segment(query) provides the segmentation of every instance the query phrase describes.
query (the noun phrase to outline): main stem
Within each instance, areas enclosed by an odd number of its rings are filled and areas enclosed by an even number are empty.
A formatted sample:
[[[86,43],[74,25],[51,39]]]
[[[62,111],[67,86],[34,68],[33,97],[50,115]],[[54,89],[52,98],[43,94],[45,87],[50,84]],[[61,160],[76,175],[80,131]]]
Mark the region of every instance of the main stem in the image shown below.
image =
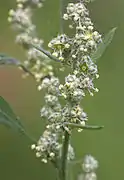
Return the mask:
[[[59,172],[60,176],[60,180],[66,180],[67,176],[67,158],[68,152],[69,140],[70,136],[67,131],[65,131],[63,143],[62,152],[61,162],[59,171],[61,172]]]

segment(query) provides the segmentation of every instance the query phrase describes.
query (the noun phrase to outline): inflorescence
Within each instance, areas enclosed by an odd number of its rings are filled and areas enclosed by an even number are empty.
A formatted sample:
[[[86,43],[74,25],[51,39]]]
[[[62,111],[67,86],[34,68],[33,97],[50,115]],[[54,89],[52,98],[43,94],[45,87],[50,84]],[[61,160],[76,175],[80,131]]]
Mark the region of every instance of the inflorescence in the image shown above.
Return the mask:
[[[26,59],[24,62],[25,67],[30,70],[37,82],[40,82],[43,77],[49,75],[53,75],[53,68],[49,63],[50,59],[44,54],[41,52],[37,50],[32,46],[37,46],[39,47],[43,45],[43,40],[38,37],[36,31],[36,27],[32,22],[32,17],[33,11],[37,8],[35,7],[41,8],[43,3],[43,1],[41,0],[17,0],[17,9],[15,10],[11,9],[9,12],[9,15],[8,20],[11,24],[12,28],[18,32],[17,36],[16,37],[16,43],[22,46],[26,51]]]
[[[83,173],[82,173],[78,176],[78,180],[97,180],[97,177],[96,172],[95,172],[98,167],[98,162],[95,158],[90,155],[86,155],[83,162],[82,167]]]
[[[76,3],[69,3],[66,9],[66,13],[63,15],[63,19],[70,22],[69,27],[74,29],[74,33],[71,37],[65,34],[60,34],[49,42],[48,47],[50,50],[52,56],[58,58],[64,66],[68,65],[71,69],[71,73],[65,77],[65,81],[62,85],[58,77],[55,77],[53,68],[50,64],[50,59],[40,51],[36,50],[36,48],[31,46],[33,44],[39,47],[43,47],[43,40],[39,39],[36,34],[36,28],[31,19],[33,11],[36,7],[42,7],[42,1],[38,0],[17,0],[17,10],[10,10],[8,20],[11,24],[14,29],[19,32],[16,38],[16,43],[22,45],[26,50],[27,59],[24,64],[33,74],[36,80],[39,84],[38,86],[38,90],[44,89],[46,90],[45,101],[45,106],[41,108],[40,114],[42,119],[46,119],[47,124],[45,130],[43,134],[39,139],[36,145],[34,144],[30,147],[36,151],[36,156],[41,158],[41,160],[45,163],[49,160],[56,163],[61,156],[62,142],[64,138],[63,132],[66,131],[71,135],[72,127],[69,126],[69,123],[77,124],[83,127],[86,123],[88,119],[87,115],[84,111],[80,104],[82,100],[85,96],[87,92],[92,96],[93,96],[95,92],[98,92],[98,90],[94,85],[94,80],[99,77],[97,66],[91,58],[92,53],[96,50],[98,46],[101,41],[101,35],[95,30],[92,22],[89,16],[89,12],[87,8],[86,4],[92,0],[83,0]],[[85,160],[86,163],[83,166],[84,171],[91,170],[91,172],[93,167],[89,166],[91,160],[93,161],[91,157],[87,156]],[[75,158],[73,147],[69,143],[68,154],[68,160],[71,160]],[[64,106],[60,100],[62,97],[64,101]],[[94,159],[94,167],[98,166]],[[89,173],[84,176],[89,176]],[[80,131],[82,129],[77,129]]]

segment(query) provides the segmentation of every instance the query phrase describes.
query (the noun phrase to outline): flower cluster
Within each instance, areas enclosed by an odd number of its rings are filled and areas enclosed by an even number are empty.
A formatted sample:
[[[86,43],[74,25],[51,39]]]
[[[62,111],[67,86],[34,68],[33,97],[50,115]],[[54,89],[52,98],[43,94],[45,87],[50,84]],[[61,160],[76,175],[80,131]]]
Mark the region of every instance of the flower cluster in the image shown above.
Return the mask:
[[[42,81],[41,88],[47,88],[47,92],[45,96],[45,104],[47,104],[43,107],[42,108],[40,112],[41,112],[41,116],[42,118],[46,118],[46,119],[48,123],[47,129],[51,128],[55,130],[55,129],[57,130],[61,121],[61,104],[60,104],[58,96],[59,96],[58,85],[59,87],[59,79],[54,77],[51,77],[51,79],[46,78]]]
[[[68,65],[71,69],[71,73],[65,77],[65,82],[62,84],[56,76],[55,78],[53,71],[53,67],[49,63],[50,59],[40,51],[40,52],[33,47],[32,48],[32,44],[39,47],[43,46],[43,40],[39,39],[36,35],[36,28],[32,21],[32,14],[34,7],[42,7],[42,0],[17,0],[17,10],[10,10],[8,19],[14,29],[18,31],[19,33],[16,38],[16,42],[22,45],[26,50],[27,59],[24,64],[33,74],[35,78],[38,83],[38,90],[45,89],[45,105],[41,108],[40,115],[41,113],[41,118],[46,120],[46,128],[43,134],[39,139],[36,145],[32,144],[31,148],[36,150],[36,156],[40,158],[42,162],[46,163],[49,159],[56,164],[60,159],[62,155],[62,144],[64,137],[63,132],[71,133],[73,128],[70,125],[76,126],[77,124],[80,132],[84,127],[88,118],[87,114],[83,110],[80,105],[82,100],[87,92],[93,97],[94,93],[99,91],[94,85],[94,79],[99,77],[98,70],[96,65],[91,58],[92,53],[96,50],[98,46],[101,41],[101,35],[94,29],[93,24],[89,16],[89,11],[87,10],[86,3],[92,0],[83,0],[79,2],[75,3],[70,3],[68,4],[66,13],[62,16],[64,20],[70,20],[71,24],[68,26],[75,28],[75,32],[71,37],[65,34],[61,34],[51,40],[48,45],[51,51],[51,56],[57,58],[64,66]],[[95,161],[88,155],[84,161],[83,168],[86,174],[83,180],[89,180],[86,176],[89,177],[94,175],[93,170],[95,166]],[[72,160],[75,157],[73,148],[69,142],[67,158],[68,160]],[[61,103],[61,99],[63,100],[64,103]],[[82,128],[81,130],[79,126]]]
[[[98,167],[98,161],[93,157],[90,155],[86,155],[83,162],[82,167],[82,168],[84,172],[84,173],[79,175],[78,180],[97,180],[97,176],[95,172]]]
[[[85,3],[81,2],[79,3],[69,3],[67,7],[67,11],[65,15],[63,16],[64,20],[71,20],[72,23],[74,28],[75,26],[75,35],[72,37],[68,37],[64,35],[59,35],[58,37],[54,39],[49,43],[49,48],[50,46],[53,50],[55,55],[61,59],[66,63],[64,64],[69,64],[72,66],[71,67],[79,69],[80,68],[84,70],[84,71],[88,69],[89,66],[93,65],[93,61],[91,64],[89,57],[90,56],[92,52],[96,50],[98,45],[101,41],[101,36],[95,29],[94,31],[93,23],[92,23],[90,18],[89,17],[89,13],[85,5]],[[58,53],[58,48],[60,53]],[[63,41],[61,40],[62,38],[63,40]],[[95,69],[97,68],[95,67],[94,67]]]
[[[44,89],[46,90],[45,101],[45,106],[43,106],[40,112],[41,114],[41,118],[47,119],[46,120],[47,123],[45,133],[46,134],[50,135],[45,138],[45,139],[48,143],[47,148],[46,146],[46,142],[45,144],[43,140],[44,138],[44,133],[38,142],[39,145],[39,141],[42,145],[42,148],[48,150],[49,152],[49,157],[45,150],[44,153],[41,149],[40,152],[41,156],[38,157],[42,158],[43,163],[45,158],[45,162],[48,159],[57,164],[57,160],[59,157],[60,156],[61,144],[62,137],[60,137],[61,127],[61,123],[60,125],[61,119],[61,104],[60,104],[58,96],[59,96],[59,79],[53,76],[50,78],[44,78],[40,86],[39,87],[40,89]],[[42,143],[41,141],[42,138]],[[36,155],[37,157],[37,152]],[[52,152],[52,157],[51,155]]]
[[[69,39],[67,35],[63,34],[62,35],[58,35],[57,37],[53,39],[49,42],[48,47],[52,49],[53,51],[52,55],[59,58],[59,61],[60,59],[63,63],[65,57],[63,55],[64,53],[66,57],[66,55],[67,55],[70,49],[71,43],[71,39]]]
[[[58,142],[58,138],[57,134],[56,134],[53,132],[46,130],[45,130],[43,134],[40,138],[37,143],[37,145],[33,144],[31,147],[32,149],[36,151],[36,157],[40,158],[38,157],[40,157],[42,162],[47,163],[47,161],[48,159],[53,161],[57,159],[54,159],[59,156],[60,148],[60,144]]]
[[[82,167],[84,172],[88,173],[92,172],[96,170],[98,166],[98,163],[96,159],[93,159],[95,158],[90,155],[86,155],[83,162]]]
[[[40,47],[43,45],[43,40],[37,37],[36,32],[36,27],[32,22],[32,16],[33,10],[37,7],[42,7],[42,0],[17,0],[17,9],[15,10],[11,9],[9,12],[9,15],[8,20],[11,24],[13,29],[19,32],[16,37],[16,43],[17,43],[24,47],[25,50],[26,48],[26,59],[24,62],[25,67],[33,74],[37,82],[40,82],[43,77],[44,79],[44,76],[49,76],[53,75],[53,68],[50,64],[50,59],[45,55],[41,52],[40,52],[30,45],[32,45]]]
[[[69,122],[70,117],[70,113],[73,113],[73,115],[71,115],[73,119],[77,117],[74,116],[74,111],[76,111],[76,108],[79,109],[76,107],[72,112],[72,108],[68,109],[68,106],[62,107],[62,104],[61,106],[59,98],[61,95],[59,88],[60,84],[59,79],[53,76],[50,78],[44,78],[40,86],[40,89],[46,89],[45,102],[45,106],[43,106],[40,112],[41,113],[41,117],[45,119],[47,123],[45,132],[49,133],[51,136],[49,143],[52,147],[53,143],[52,144],[53,140],[55,145],[55,141],[56,140],[56,144],[58,144],[59,148],[56,149],[58,150],[53,157],[49,156],[51,157],[45,156],[44,157],[44,153],[40,150],[40,157],[44,163],[44,159],[45,159],[45,163],[49,158],[53,163],[53,160],[55,164],[60,157],[61,159],[62,151],[62,142],[64,138],[63,134],[63,130],[68,130],[67,126],[64,124],[67,122]],[[68,160],[72,160],[74,157],[74,152],[73,148],[70,143],[68,150]],[[49,148],[49,153],[53,153],[52,148],[53,147]],[[56,139],[55,139],[53,138],[52,134],[54,134],[56,135]],[[45,146],[46,146],[42,140],[42,147]],[[81,119],[81,113],[82,113],[83,116],[83,112],[81,112],[80,111],[79,115]],[[84,113],[85,118],[86,120],[86,117]],[[44,137],[44,133],[43,136],[41,137]],[[36,155],[37,157],[37,152]]]
[[[67,7],[67,13],[62,17],[66,20],[71,20],[74,28],[75,26],[75,34],[71,37],[67,36],[66,34],[62,34],[53,39],[49,42],[48,47],[51,48],[52,55],[56,57],[61,61],[63,65],[68,65],[72,68],[72,73],[65,77],[65,82],[66,83],[62,84],[58,81],[57,88],[55,84],[51,84],[51,80],[45,79],[42,83],[41,88],[47,86],[48,94],[45,96],[46,106],[41,109],[41,117],[45,117],[48,122],[47,128],[53,132],[53,128],[58,135],[58,136],[62,136],[63,132],[63,129],[70,133],[72,129],[68,124],[70,123],[77,124],[84,126],[89,117],[87,115],[80,106],[81,101],[86,94],[87,90],[93,97],[94,92],[98,92],[98,89],[94,87],[94,79],[99,77],[97,67],[90,57],[93,52],[97,49],[97,47],[101,41],[101,35],[96,31],[94,31],[93,23],[89,17],[89,13],[86,7],[86,0],[78,3],[69,3]],[[63,97],[65,101],[65,105],[62,107],[59,101],[59,97]],[[51,93],[51,89],[54,90],[55,93]]]
[[[39,7],[39,8],[42,7],[42,4],[44,0],[18,0],[16,1],[20,4],[24,4],[22,5],[26,6],[24,5],[28,6],[27,5]]]
[[[39,87],[39,89],[45,88],[47,89],[45,97],[45,101],[46,105],[41,109],[41,117],[46,119],[47,123],[46,130],[53,133],[53,132],[58,136],[60,151],[61,153],[61,147],[62,139],[64,138],[63,134],[63,130],[67,131],[70,134],[73,128],[69,126],[71,123],[77,125],[76,124],[80,125],[84,127],[88,118],[87,114],[83,110],[80,105],[81,100],[82,100],[88,91],[91,96],[93,96],[94,92],[98,92],[98,89],[94,87],[94,79],[99,77],[97,67],[90,57],[93,51],[97,50],[97,47],[101,41],[101,36],[98,32],[93,30],[94,28],[92,23],[89,17],[89,13],[86,7],[86,0],[78,3],[69,3],[67,7],[67,13],[62,17],[66,20],[71,20],[73,24],[73,28],[75,25],[75,34],[71,37],[67,36],[66,34],[62,34],[53,39],[49,42],[48,47],[51,48],[52,55],[56,57],[61,61],[63,65],[68,65],[72,68],[72,73],[65,77],[65,83],[61,84],[58,79],[53,76],[50,78],[45,78]],[[64,105],[61,105],[60,97],[62,97],[65,101]],[[82,129],[79,128],[78,131],[80,132]],[[73,147],[71,151],[73,153]]]

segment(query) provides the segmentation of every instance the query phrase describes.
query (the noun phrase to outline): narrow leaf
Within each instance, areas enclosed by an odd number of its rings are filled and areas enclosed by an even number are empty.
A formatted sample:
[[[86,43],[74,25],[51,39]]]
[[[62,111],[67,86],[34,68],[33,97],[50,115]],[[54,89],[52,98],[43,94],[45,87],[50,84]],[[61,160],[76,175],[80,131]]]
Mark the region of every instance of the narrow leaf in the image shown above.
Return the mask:
[[[103,54],[110,43],[111,43],[114,36],[117,28],[116,27],[112,29],[105,35],[105,38],[104,36],[103,40],[98,46],[97,50],[91,55],[91,59],[95,62],[99,59],[100,59]]]
[[[0,123],[4,124],[4,123],[12,128],[12,127],[16,130],[21,131],[19,132],[24,132],[24,129],[21,123],[22,122],[18,122],[19,120],[19,119],[15,114],[8,103],[2,98],[4,97],[0,97]]]
[[[0,124],[6,125],[5,126],[10,128],[16,131],[16,132],[20,132],[21,134],[26,135],[29,139],[33,139],[31,138],[30,138],[28,134],[26,132],[24,127],[21,122],[19,117],[17,117],[13,111],[10,106],[5,100],[4,98],[0,96]]]
[[[0,65],[18,65],[21,63],[19,61],[14,58],[8,57],[8,56],[4,54],[0,54]]]

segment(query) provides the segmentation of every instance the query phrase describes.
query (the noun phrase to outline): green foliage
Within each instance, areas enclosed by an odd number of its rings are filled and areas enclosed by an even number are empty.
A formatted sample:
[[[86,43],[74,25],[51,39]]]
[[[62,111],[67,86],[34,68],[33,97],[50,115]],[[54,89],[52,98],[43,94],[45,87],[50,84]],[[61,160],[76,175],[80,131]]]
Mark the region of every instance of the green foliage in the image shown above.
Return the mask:
[[[19,60],[15,59],[16,58],[9,57],[6,55],[2,53],[0,53],[0,65],[19,65],[20,64]]]
[[[2,124],[9,128],[10,128],[16,131],[16,132],[20,132],[20,133],[25,135],[29,138],[31,139],[26,132],[25,129],[21,123],[20,118],[16,116],[16,115],[13,111],[9,104],[6,102],[4,98],[0,96],[0,124]]]
[[[117,28],[116,27],[112,29],[105,35],[105,38],[104,36],[103,40],[99,45],[96,51],[91,55],[91,59],[95,62],[99,60],[102,56],[109,44],[111,43],[114,36]]]

